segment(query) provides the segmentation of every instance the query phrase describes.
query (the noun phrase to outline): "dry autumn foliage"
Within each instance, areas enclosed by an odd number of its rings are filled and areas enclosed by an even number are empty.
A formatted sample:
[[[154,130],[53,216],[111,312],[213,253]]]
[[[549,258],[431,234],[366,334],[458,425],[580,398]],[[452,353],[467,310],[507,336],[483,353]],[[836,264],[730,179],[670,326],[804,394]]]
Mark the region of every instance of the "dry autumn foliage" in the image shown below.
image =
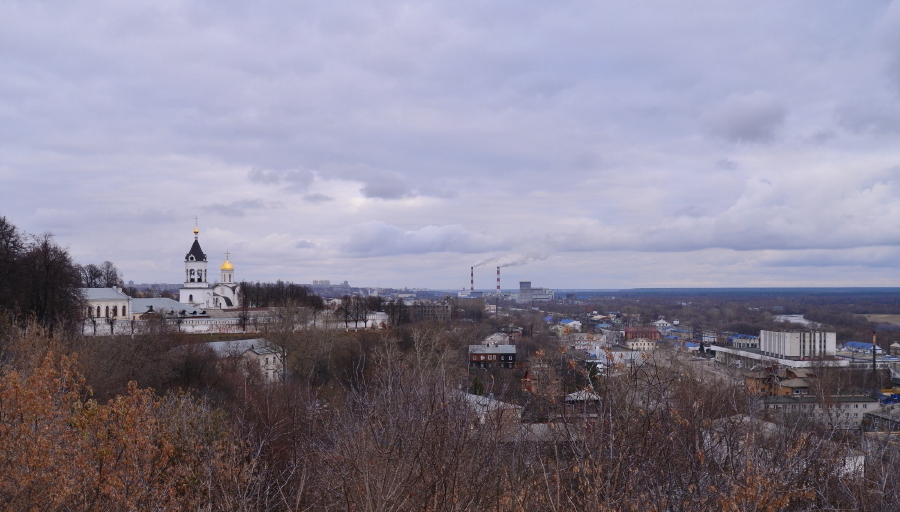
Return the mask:
[[[49,354],[39,366],[27,374],[9,370],[0,380],[0,503],[5,510],[186,510],[199,508],[212,502],[216,491],[211,485],[217,475],[235,472],[234,460],[228,460],[231,440],[221,414],[187,394],[170,394],[158,398],[150,389],[139,389],[133,382],[126,393],[102,405],[91,399],[70,359]]]

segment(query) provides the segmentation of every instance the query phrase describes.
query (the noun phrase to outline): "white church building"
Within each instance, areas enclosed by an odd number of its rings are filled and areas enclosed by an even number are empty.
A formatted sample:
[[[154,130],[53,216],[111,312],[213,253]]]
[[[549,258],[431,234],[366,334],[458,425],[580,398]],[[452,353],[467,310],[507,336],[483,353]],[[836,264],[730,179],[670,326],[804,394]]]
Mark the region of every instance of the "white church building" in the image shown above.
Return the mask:
[[[221,265],[219,282],[211,285],[208,280],[208,257],[202,250],[199,243],[199,229],[195,225],[194,232],[194,241],[184,260],[185,266],[185,278],[184,283],[179,292],[179,302],[195,307],[211,309],[235,308],[240,307],[239,298],[239,286],[234,280],[234,267],[228,259],[229,255],[226,251],[226,261]]]

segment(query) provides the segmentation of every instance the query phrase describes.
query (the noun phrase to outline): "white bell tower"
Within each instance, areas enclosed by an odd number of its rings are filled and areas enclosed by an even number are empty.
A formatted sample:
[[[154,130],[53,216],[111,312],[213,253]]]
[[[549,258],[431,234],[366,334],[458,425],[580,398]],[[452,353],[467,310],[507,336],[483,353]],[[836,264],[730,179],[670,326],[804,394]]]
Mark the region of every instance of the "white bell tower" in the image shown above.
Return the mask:
[[[211,298],[210,286],[208,282],[207,269],[207,257],[201,248],[198,239],[199,230],[197,226],[195,217],[194,240],[192,245],[184,260],[185,266],[185,281],[180,291],[179,302],[200,307],[209,307]]]

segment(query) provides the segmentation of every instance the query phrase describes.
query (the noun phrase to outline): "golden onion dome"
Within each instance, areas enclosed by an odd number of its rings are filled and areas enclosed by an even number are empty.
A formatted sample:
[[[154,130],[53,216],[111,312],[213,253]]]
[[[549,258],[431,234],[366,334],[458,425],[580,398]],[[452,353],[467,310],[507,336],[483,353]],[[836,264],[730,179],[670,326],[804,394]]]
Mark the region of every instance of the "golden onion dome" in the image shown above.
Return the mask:
[[[193,228],[193,232],[196,236],[199,232],[199,231],[198,227],[195,226],[194,230]]]
[[[222,264],[221,269],[221,270],[225,271],[225,270],[229,271],[233,271],[234,269],[233,265],[226,258],[226,261]]]

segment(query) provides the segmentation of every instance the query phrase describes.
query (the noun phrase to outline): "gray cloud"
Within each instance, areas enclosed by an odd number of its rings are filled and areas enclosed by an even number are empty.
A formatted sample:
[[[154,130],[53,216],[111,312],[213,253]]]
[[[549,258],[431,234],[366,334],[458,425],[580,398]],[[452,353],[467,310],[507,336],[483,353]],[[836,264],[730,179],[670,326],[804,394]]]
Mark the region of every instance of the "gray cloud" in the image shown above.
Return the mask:
[[[334,201],[334,198],[328,196],[323,194],[318,193],[309,194],[305,195],[303,199],[308,202],[313,203],[323,203],[331,201]]]
[[[271,170],[251,169],[248,173],[248,179],[253,182],[267,184],[278,184],[281,180],[281,173]]]
[[[706,127],[715,135],[734,142],[769,142],[775,137],[776,129],[783,124],[787,111],[786,107],[771,93],[760,91],[755,91],[747,94],[730,94],[724,102],[713,109],[705,118]]]
[[[835,112],[836,120],[840,126],[856,134],[866,134],[879,135],[900,133],[900,108],[892,104],[860,103],[842,105]]]
[[[738,163],[730,159],[726,158],[722,158],[716,161],[716,167],[720,169],[727,170],[734,170],[739,167]]]
[[[475,253],[492,250],[502,245],[502,241],[483,234],[471,232],[459,225],[435,226],[426,226],[416,230],[407,230],[380,222],[375,221],[353,226],[350,232],[350,239],[341,247],[344,251],[357,256],[386,256],[410,254],[420,254],[436,252]]]
[[[387,178],[380,180],[373,180],[362,187],[360,191],[364,196],[370,198],[389,199],[400,199],[413,196],[414,194],[407,185],[398,179]]]
[[[886,52],[888,56],[888,62],[889,72],[891,77],[896,91],[900,91],[900,4],[896,1],[892,1],[885,11],[883,16],[878,21],[876,27],[876,32],[883,48]]]
[[[247,177],[251,182],[269,185],[283,185],[285,190],[293,192],[304,192],[315,179],[314,173],[306,169],[281,171],[252,169],[248,173]]]
[[[759,259],[763,265],[773,267],[806,267],[811,268],[834,267],[862,267],[880,269],[895,269],[900,267],[900,247],[874,246],[839,250],[785,251],[765,255]]]
[[[225,204],[221,203],[215,203],[202,206],[203,211],[215,212],[226,216],[237,217],[241,217],[245,215],[246,211],[251,210],[276,209],[281,207],[280,202],[266,201],[259,199],[253,199],[251,200],[240,200]]]
[[[612,286],[646,278],[668,283],[782,283],[843,282],[885,283],[879,261],[863,258],[864,248],[897,246],[900,191],[892,167],[900,164],[897,94],[900,89],[900,3],[701,3],[677,4],[652,0],[645,9],[621,2],[432,2],[413,5],[398,1],[303,4],[274,0],[252,6],[217,2],[118,3],[43,4],[13,0],[0,5],[0,210],[28,232],[55,231],[60,242],[93,261],[109,259],[137,280],[169,280],[178,274],[195,216],[200,216],[204,249],[211,253],[239,247],[244,278],[306,280],[310,275],[414,286],[456,286],[439,269],[502,254],[550,254],[510,271],[550,286]],[[861,265],[832,266],[818,253],[835,250]],[[776,265],[780,252],[810,265]]]
[[[815,173],[804,179],[774,174],[768,179],[754,179],[746,182],[741,195],[723,211],[709,212],[695,205],[687,205],[651,224],[634,226],[628,229],[610,224],[599,224],[581,229],[577,232],[558,232],[548,236],[548,245],[570,251],[631,250],[662,252],[669,251],[693,251],[711,248],[719,248],[742,251],[769,250],[842,250],[857,247],[900,246],[900,184],[896,170],[890,168],[842,178],[834,183],[815,183]]]

